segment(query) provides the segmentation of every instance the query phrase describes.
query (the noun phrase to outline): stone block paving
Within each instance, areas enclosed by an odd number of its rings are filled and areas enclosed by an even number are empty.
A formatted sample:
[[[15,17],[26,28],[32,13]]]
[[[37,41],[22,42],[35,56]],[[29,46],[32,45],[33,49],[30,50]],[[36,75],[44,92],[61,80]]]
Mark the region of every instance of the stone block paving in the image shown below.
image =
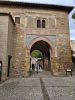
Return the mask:
[[[44,84],[49,96],[50,100],[75,100],[75,76],[71,77],[59,77],[47,78],[43,78],[43,80]]]
[[[35,77],[27,78],[12,78],[3,83],[0,84],[0,100],[75,100],[75,76],[69,77],[71,76],[67,77],[51,77],[47,76],[49,77],[45,76],[47,77],[43,77],[33,78]]]
[[[17,78],[13,78],[11,79],[10,79],[2,84],[0,87],[0,100],[43,100],[43,94],[41,89],[40,80],[37,78],[38,79],[34,78],[19,78],[21,79]]]

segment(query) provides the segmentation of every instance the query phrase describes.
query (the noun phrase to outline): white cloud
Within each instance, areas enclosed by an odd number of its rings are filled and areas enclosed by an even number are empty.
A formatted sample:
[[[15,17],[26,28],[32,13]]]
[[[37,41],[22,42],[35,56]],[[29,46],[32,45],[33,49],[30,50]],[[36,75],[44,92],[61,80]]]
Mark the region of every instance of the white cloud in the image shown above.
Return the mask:
[[[75,40],[75,30],[70,30],[70,38],[71,40]]]

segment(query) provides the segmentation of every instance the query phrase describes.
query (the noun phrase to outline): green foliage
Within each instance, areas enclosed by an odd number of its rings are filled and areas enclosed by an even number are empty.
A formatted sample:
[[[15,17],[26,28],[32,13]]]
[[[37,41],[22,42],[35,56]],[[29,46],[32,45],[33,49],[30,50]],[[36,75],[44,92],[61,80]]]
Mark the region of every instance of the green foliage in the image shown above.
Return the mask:
[[[75,19],[75,12],[72,16],[73,19]]]
[[[38,50],[34,50],[33,52],[32,50],[31,56],[37,58],[43,58],[43,56],[42,52]]]

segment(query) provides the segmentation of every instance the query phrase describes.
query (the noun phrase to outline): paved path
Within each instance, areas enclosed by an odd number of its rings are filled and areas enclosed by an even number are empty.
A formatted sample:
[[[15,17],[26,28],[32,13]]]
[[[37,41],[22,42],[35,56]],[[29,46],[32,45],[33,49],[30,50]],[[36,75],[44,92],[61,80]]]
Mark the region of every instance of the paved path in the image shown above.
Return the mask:
[[[0,100],[75,100],[75,76],[69,77],[71,76],[67,77],[51,77],[47,76],[49,77],[45,76],[47,77],[43,77],[33,78],[35,77],[27,78],[14,78],[10,79],[5,82],[1,84],[0,85]]]

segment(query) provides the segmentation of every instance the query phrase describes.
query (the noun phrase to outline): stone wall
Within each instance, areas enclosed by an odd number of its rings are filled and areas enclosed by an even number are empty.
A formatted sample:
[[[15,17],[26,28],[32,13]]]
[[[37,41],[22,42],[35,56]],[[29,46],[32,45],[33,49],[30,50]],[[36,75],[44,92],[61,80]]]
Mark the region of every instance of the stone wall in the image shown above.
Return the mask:
[[[12,39],[13,24],[9,16],[5,15],[7,16],[3,15],[5,16],[0,16],[0,60],[1,60],[3,64],[2,71],[2,80],[5,80],[7,77],[8,63],[8,55],[12,55],[12,43],[13,45],[12,41],[13,37]]]
[[[10,17],[9,16],[8,25],[8,31],[7,44],[7,60],[9,55],[10,56],[11,56],[10,64],[10,68],[9,73],[10,71],[10,76],[12,76],[12,72],[13,68],[12,69],[13,65],[13,56],[14,44],[14,37],[15,31],[14,30],[15,26],[12,22]]]
[[[6,74],[7,70],[7,42],[8,28],[8,16],[0,16],[0,60],[1,60],[3,64],[2,73],[3,78],[6,78],[7,72]]]

